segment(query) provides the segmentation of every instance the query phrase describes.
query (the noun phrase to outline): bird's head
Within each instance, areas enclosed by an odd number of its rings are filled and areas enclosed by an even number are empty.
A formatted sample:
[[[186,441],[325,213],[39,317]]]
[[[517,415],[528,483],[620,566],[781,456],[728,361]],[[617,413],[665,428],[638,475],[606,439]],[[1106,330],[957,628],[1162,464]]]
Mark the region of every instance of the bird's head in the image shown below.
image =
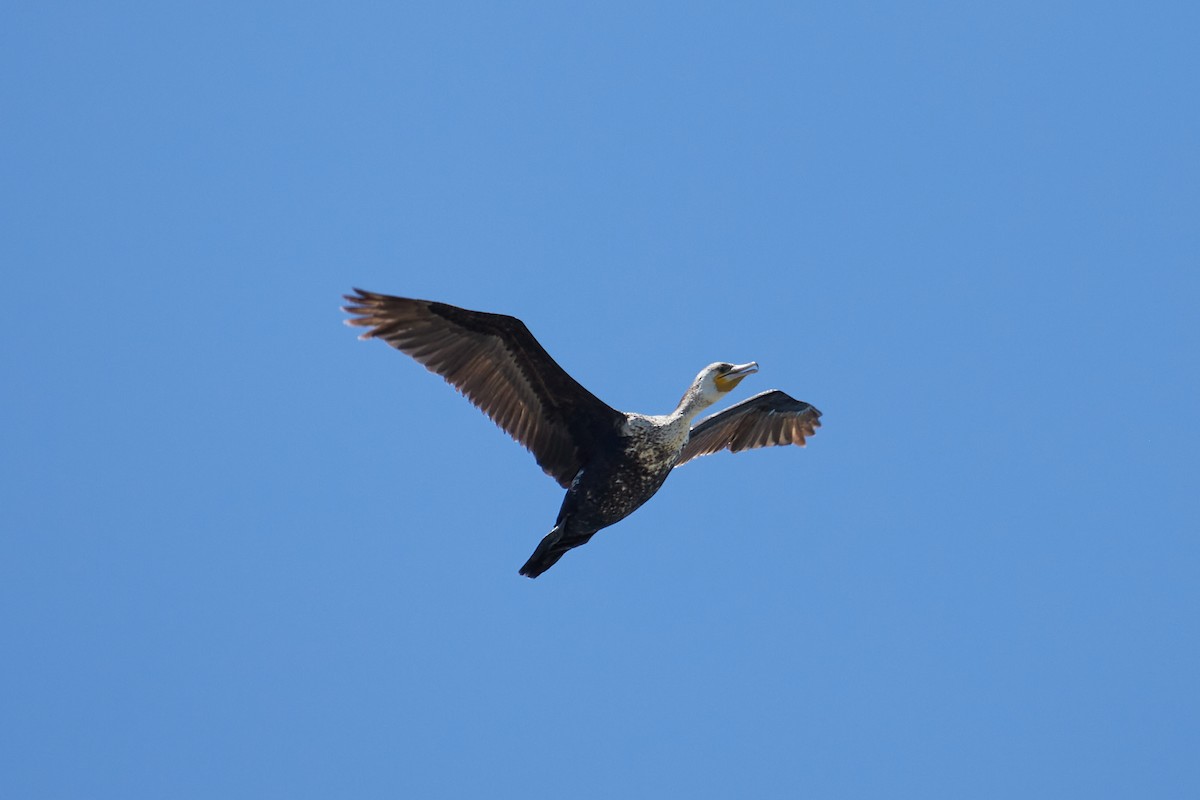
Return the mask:
[[[758,371],[758,364],[754,362],[738,365],[726,362],[719,362],[707,366],[697,377],[696,382],[703,397],[711,403],[715,402],[738,385],[745,377]]]

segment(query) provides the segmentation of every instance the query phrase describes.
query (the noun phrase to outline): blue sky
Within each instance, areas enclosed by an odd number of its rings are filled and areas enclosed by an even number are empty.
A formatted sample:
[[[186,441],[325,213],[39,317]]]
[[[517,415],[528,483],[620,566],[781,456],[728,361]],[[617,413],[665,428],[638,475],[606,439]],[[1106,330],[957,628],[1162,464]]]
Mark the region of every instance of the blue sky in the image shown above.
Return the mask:
[[[1194,4],[1017,3],[801,4],[8,4],[0,14],[0,205],[7,313],[1,317],[0,470],[1,795],[26,798],[401,797],[1200,797],[1197,352],[1200,87]],[[677,472],[651,503],[533,582],[516,571],[552,524],[562,494],[526,453],[432,374],[341,325],[340,294],[353,286],[518,315],[570,373],[618,409],[666,412],[699,368],[716,359],[761,362],[734,399],[776,386],[821,408],[825,425],[807,447],[708,457]]]

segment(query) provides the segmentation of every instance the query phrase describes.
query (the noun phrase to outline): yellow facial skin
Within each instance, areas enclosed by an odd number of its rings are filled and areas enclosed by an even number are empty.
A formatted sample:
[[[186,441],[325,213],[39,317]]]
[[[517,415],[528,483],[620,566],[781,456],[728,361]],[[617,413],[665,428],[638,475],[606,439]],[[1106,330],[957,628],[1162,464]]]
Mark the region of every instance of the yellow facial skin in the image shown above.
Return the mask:
[[[728,375],[719,375],[715,377],[714,381],[718,389],[723,392],[728,392],[735,388],[746,376],[746,374],[741,374],[735,375],[732,374]]]
[[[758,371],[758,366],[757,362],[751,362],[747,364],[734,366],[723,374],[719,374],[714,377],[714,382],[718,390],[722,392],[729,392],[739,384],[745,377]]]

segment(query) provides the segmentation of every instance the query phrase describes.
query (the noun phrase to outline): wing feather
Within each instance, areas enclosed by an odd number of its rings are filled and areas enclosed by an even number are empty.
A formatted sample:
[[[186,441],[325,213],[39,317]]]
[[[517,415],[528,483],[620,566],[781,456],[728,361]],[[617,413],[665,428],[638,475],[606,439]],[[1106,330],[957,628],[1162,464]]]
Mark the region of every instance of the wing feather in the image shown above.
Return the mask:
[[[590,452],[599,447],[612,446],[623,416],[579,384],[553,360],[520,320],[510,316],[472,311],[437,302],[391,296],[355,289],[343,310],[354,316],[346,324],[368,328],[359,338],[379,338],[441,376],[534,455],[539,465],[563,487],[568,487]]]
[[[769,446],[796,445],[805,446],[807,436],[812,436],[820,425],[821,412],[808,403],[796,400],[780,390],[768,390],[708,417],[693,427],[676,467],[697,457],[728,449],[733,452]]]

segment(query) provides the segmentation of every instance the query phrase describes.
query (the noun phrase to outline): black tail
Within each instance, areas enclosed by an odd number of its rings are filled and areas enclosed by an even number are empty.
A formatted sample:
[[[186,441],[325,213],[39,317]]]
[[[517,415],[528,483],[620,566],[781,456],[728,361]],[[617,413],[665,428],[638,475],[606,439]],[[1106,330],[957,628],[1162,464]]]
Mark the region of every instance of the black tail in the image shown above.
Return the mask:
[[[594,533],[589,533],[585,535],[567,534],[565,530],[566,522],[561,522],[552,529],[541,541],[529,559],[520,570],[521,575],[531,578],[536,578],[549,569],[569,550],[587,543]]]

